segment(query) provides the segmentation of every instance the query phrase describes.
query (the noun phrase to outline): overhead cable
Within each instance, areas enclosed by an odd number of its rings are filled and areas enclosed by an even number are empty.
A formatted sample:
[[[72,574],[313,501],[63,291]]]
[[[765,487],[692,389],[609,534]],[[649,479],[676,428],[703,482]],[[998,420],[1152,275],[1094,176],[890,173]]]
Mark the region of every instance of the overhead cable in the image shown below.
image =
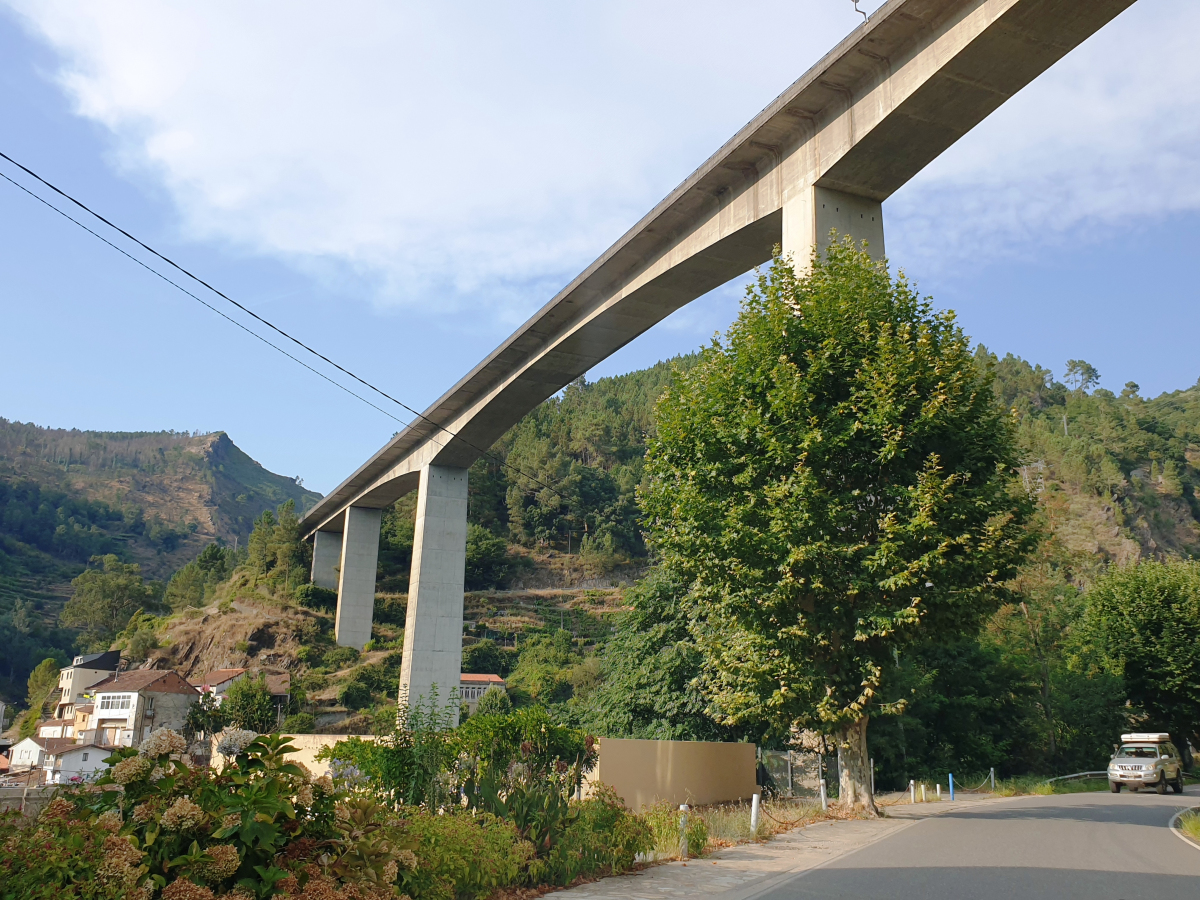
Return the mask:
[[[425,422],[497,463],[549,491],[562,500],[567,499],[554,488],[465,439],[352,372],[261,316],[122,228],[0,150],[1,157],[43,185],[203,287],[306,351]],[[223,312],[53,204],[5,174],[0,174],[5,180],[204,306],[320,377],[392,419],[406,425],[412,425],[390,413],[316,369]]]

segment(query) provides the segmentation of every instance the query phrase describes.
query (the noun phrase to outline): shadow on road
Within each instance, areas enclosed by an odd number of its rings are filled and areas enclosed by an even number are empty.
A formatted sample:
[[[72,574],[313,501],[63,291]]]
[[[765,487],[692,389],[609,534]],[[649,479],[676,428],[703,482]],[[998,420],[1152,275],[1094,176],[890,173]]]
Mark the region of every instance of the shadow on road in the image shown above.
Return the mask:
[[[761,896],[758,900],[799,900],[813,897],[864,900],[930,900],[934,898],[953,898],[957,900],[1014,900],[1018,898],[1055,898],[1061,900],[1138,900],[1195,896],[1198,880],[1195,876],[1168,875],[1151,872],[1117,872],[1064,868],[970,867],[850,868],[836,867],[812,871]]]

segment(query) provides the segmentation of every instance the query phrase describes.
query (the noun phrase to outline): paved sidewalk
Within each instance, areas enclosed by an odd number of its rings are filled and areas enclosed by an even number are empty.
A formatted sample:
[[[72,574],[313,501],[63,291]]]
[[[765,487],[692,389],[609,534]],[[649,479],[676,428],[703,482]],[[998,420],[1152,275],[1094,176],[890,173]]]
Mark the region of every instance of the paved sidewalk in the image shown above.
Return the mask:
[[[703,859],[658,864],[638,873],[607,878],[553,895],[590,900],[675,900],[679,898],[699,896],[724,900],[749,900],[804,871],[815,868],[905,829],[924,818],[987,801],[977,796],[969,799],[925,804],[891,806],[887,808],[888,818],[873,820],[851,820],[815,823],[780,835],[768,842],[745,844],[719,851]]]

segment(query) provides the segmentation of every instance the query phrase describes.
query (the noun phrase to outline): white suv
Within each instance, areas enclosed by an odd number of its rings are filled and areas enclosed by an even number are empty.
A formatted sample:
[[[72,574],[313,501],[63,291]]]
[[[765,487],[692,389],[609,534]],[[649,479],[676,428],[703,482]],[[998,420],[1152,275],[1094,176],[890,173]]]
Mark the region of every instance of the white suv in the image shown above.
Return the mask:
[[[1127,785],[1132,792],[1144,787],[1152,787],[1160,794],[1165,794],[1168,784],[1174,793],[1183,793],[1183,772],[1182,761],[1176,748],[1169,740],[1169,735],[1161,733],[1134,733],[1122,735],[1122,743],[1111,759],[1108,768],[1109,789],[1115,794]]]

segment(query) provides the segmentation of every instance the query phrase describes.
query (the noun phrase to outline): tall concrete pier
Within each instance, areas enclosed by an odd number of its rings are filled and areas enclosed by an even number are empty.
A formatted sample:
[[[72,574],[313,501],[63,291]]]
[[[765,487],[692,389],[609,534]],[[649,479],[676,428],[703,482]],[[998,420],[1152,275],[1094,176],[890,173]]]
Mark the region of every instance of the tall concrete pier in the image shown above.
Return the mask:
[[[1128,7],[1134,0],[890,0],[758,115],[544,307],[305,516],[301,527],[315,537],[313,578],[329,586],[336,571],[339,594],[337,642],[359,647],[369,638],[380,510],[415,488],[421,490],[400,691],[413,700],[437,683],[441,697],[456,684],[461,637],[467,467],[530,410],[677,309],[769,259],[777,244],[803,269],[833,230],[868,242],[872,255],[884,255],[882,202],[979,122],[1068,52]]]

